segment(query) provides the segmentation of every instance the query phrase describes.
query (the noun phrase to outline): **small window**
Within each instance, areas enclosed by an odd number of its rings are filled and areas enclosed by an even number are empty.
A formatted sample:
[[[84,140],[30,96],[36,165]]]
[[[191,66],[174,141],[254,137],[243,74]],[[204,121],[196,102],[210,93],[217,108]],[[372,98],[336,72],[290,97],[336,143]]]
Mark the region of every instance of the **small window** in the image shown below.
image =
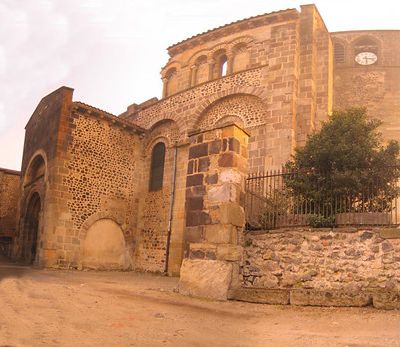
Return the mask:
[[[163,183],[164,166],[165,160],[165,144],[159,141],[154,147],[152,151],[151,162],[150,176],[149,191],[156,191],[162,189]]]
[[[221,75],[222,77],[227,75],[227,62],[226,60],[222,63],[221,70]]]
[[[334,48],[335,63],[339,63],[340,64],[345,62],[345,52],[344,47],[343,45],[339,43],[335,43]]]

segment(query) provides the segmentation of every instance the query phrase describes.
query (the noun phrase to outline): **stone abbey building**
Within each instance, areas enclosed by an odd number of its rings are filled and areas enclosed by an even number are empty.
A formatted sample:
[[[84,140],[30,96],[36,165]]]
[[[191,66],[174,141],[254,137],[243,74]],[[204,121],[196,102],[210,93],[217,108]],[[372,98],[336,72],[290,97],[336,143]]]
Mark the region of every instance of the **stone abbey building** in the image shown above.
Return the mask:
[[[304,144],[308,134],[318,128],[332,110],[353,106],[366,106],[370,115],[384,121],[381,129],[385,139],[400,139],[400,30],[329,32],[315,5],[304,5],[301,10],[289,9],[244,19],[194,36],[169,47],[170,59],[162,69],[163,97],[128,106],[126,112],[116,116],[73,99],[73,89],[64,86],[42,98],[27,124],[21,173],[0,170],[0,235],[4,250],[12,242],[8,249],[17,258],[44,266],[82,268],[131,269],[179,274],[183,258],[201,258],[226,265],[220,278],[233,281],[240,262],[243,224],[243,181],[247,173],[278,168],[289,159],[295,147]],[[196,273],[189,263],[185,271]]]

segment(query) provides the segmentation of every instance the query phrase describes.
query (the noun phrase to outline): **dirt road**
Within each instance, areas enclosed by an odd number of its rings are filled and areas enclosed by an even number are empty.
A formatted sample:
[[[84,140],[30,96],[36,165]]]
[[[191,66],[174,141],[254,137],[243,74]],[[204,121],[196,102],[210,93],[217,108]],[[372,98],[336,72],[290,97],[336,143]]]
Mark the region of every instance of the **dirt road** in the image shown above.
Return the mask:
[[[0,263],[0,346],[308,346],[400,346],[400,311],[380,311],[371,308],[361,309],[351,308],[341,309],[260,305],[238,302],[215,302],[184,297],[174,292],[178,279],[127,272],[93,272],[38,270],[5,263]]]

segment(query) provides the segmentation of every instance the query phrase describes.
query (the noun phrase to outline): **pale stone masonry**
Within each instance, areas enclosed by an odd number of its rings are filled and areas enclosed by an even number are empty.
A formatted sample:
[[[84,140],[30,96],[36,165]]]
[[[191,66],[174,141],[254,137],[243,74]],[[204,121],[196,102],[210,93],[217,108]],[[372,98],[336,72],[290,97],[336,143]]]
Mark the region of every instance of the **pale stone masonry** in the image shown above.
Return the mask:
[[[235,125],[230,125],[190,136],[189,158],[186,182],[186,204],[185,259],[182,265],[179,292],[186,294],[223,300],[228,298],[228,292],[230,288],[239,286],[239,268],[242,258],[242,234],[245,221],[244,216],[244,183],[247,171],[247,158],[248,134]]]
[[[330,33],[315,5],[302,5],[299,10],[289,9],[244,19],[191,37],[168,48],[170,58],[161,71],[163,99],[152,98],[141,104],[132,104],[118,117],[73,99],[73,89],[62,87],[41,99],[26,126],[25,142],[20,175],[8,176],[0,171],[1,191],[8,201],[0,207],[0,234],[7,228],[8,246],[12,240],[13,258],[48,267],[70,268],[131,269],[179,275],[184,258],[184,273],[189,273],[198,265],[198,274],[214,272],[209,268],[220,262],[221,281],[219,294],[213,296],[204,289],[208,280],[204,277],[203,296],[225,298],[241,279],[246,286],[280,290],[290,272],[283,261],[273,265],[266,258],[265,245],[259,244],[256,255],[245,251],[247,262],[241,268],[243,225],[240,182],[247,173],[280,168],[290,157],[296,147],[304,144],[308,135],[321,126],[333,109],[365,105],[371,117],[382,119],[381,129],[385,139],[400,139],[400,30],[376,31],[371,30]],[[267,269],[259,276],[251,269],[256,261],[283,268],[281,278]],[[319,288],[333,284],[331,277],[318,271],[311,282]],[[342,244],[352,242],[363,249],[365,245],[347,235]],[[313,250],[316,260],[327,250],[323,248]],[[398,250],[393,243],[393,258],[398,257]],[[234,128],[232,137],[221,133]],[[397,267],[392,277],[398,281]],[[385,271],[375,276],[390,276]],[[280,242],[289,241],[282,235]]]

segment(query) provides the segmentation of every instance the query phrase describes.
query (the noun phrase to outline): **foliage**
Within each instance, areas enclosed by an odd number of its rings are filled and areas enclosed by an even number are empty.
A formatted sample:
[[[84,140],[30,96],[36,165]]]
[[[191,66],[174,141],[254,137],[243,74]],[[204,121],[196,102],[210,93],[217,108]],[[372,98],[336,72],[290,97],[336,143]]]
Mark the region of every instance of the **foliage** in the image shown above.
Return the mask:
[[[285,176],[285,184],[293,194],[315,202],[323,200],[325,205],[332,197],[343,196],[349,197],[360,204],[376,204],[376,201],[389,201],[398,194],[397,181],[400,175],[399,162],[399,142],[392,140],[383,146],[380,134],[377,129],[382,122],[368,119],[364,108],[351,108],[344,111],[337,111],[332,114],[327,122],[323,123],[320,130],[309,136],[304,147],[296,149],[295,154],[291,160],[286,163],[286,169],[297,173]]]
[[[287,193],[283,190],[275,190],[269,194],[263,201],[263,207],[262,212],[259,218],[259,223],[264,227],[262,228],[268,229],[276,227],[277,220],[280,216],[284,215],[288,212],[289,206],[289,199]]]
[[[334,216],[330,216],[326,217],[322,215],[310,215],[308,219],[308,223],[311,227],[315,228],[334,227],[335,225],[335,218]]]

